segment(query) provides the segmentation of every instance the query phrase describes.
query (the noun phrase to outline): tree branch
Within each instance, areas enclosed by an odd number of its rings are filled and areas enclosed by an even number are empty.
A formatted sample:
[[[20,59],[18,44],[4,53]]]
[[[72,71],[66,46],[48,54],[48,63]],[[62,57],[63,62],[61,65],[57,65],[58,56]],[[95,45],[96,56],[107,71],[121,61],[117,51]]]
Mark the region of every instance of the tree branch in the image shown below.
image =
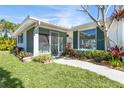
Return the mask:
[[[112,5],[108,5],[106,11],[105,10],[105,14],[106,16],[108,12],[111,6]]]
[[[100,16],[100,11],[99,13],[100,9],[98,6],[98,13],[97,20],[99,20]]]
[[[105,9],[105,5],[102,5],[101,8],[98,4],[98,7],[100,7],[102,18],[103,27],[104,29],[102,30],[107,31],[106,20]]]
[[[100,27],[101,25],[98,20],[95,19],[92,15],[85,7],[81,5],[81,6],[85,13],[87,13],[90,18]]]
[[[111,19],[110,23],[108,27],[109,30],[111,26],[114,20],[115,19]]]

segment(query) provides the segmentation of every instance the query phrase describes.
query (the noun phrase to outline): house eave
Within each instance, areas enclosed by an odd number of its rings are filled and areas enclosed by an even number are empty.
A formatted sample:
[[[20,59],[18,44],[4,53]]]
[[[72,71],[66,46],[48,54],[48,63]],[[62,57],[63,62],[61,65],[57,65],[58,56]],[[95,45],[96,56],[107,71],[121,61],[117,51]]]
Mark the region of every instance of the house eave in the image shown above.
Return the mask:
[[[46,21],[42,20],[32,17],[28,16],[21,24],[18,29],[14,32],[13,37],[17,37],[18,35],[24,31],[24,29],[25,29],[29,26],[34,23],[38,23],[36,24],[42,27],[46,27],[50,28],[54,30],[62,31],[66,32],[71,30],[70,29],[65,27],[62,27],[55,24],[50,23]]]

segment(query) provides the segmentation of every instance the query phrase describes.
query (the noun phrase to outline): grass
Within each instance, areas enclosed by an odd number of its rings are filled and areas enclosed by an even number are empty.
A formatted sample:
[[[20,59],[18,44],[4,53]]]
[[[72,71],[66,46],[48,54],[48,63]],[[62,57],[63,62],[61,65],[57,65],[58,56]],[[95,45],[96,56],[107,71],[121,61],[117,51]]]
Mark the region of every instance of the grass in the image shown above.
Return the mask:
[[[14,56],[8,52],[0,52],[0,87],[29,87],[35,88],[36,87],[44,88],[42,87],[49,88],[47,87],[54,88],[63,88],[68,87],[75,88],[79,87],[80,88],[92,88],[90,87],[98,88],[102,88],[117,87],[124,87],[124,85],[121,84],[117,82],[110,80],[105,77],[89,71],[82,69],[69,66],[57,64],[53,63],[54,64],[46,64],[31,62],[26,62],[24,63],[19,60]]]

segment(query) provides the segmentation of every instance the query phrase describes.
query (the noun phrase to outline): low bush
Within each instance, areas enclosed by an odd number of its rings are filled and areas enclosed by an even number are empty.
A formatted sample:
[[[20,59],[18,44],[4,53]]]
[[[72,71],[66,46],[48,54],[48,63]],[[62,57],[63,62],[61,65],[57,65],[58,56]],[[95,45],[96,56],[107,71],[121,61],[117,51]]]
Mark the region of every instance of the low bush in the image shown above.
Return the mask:
[[[10,53],[14,54],[15,55],[19,55],[20,52],[25,50],[21,47],[14,47],[10,49]]]
[[[91,59],[92,57],[92,51],[91,50],[88,50],[81,52],[85,54],[84,55],[87,59]]]
[[[120,67],[124,66],[124,63],[121,61],[117,59],[111,58],[113,59],[109,60],[109,64],[114,67]]]
[[[24,61],[23,58],[28,57],[34,56],[33,55],[33,54],[29,52],[23,51],[25,50],[21,47],[12,47],[14,48],[10,49],[10,53],[15,55],[17,57],[22,61]]]
[[[113,54],[107,51],[95,50],[93,51],[92,52],[92,58],[97,62],[101,62],[103,60],[107,61],[111,59],[112,59],[113,55]]]
[[[124,51],[123,47],[118,47],[116,44],[116,46],[109,49],[109,51],[113,54],[114,58],[115,58],[122,61],[122,57],[124,56]]]
[[[81,51],[83,50],[78,50],[68,49],[65,54],[66,55],[68,55],[68,57],[72,57],[78,59],[94,59],[96,63],[97,62],[100,62],[104,60],[107,61],[111,59],[112,59],[113,55],[111,52],[98,50],[85,50]]]
[[[33,61],[43,63],[45,64],[53,62],[53,59],[51,55],[49,54],[43,54],[39,55],[33,58]]]
[[[84,53],[81,53],[84,51],[75,50],[75,56],[74,57],[78,59],[83,59],[84,57]]]
[[[20,51],[20,54],[19,52],[18,57],[20,57],[22,60],[22,58],[32,56],[32,54],[28,52],[24,51]]]
[[[75,56],[75,51],[72,49],[66,49],[66,55],[70,55],[68,56],[73,57]]]
[[[16,46],[16,40],[11,38],[6,38],[0,37],[0,51],[7,51],[11,49]]]

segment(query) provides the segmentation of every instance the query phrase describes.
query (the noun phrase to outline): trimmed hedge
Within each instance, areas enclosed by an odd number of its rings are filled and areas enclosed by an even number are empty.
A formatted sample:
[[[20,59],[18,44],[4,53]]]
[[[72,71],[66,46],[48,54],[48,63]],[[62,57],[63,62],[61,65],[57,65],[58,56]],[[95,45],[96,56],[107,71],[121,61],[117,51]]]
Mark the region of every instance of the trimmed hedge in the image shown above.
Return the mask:
[[[113,54],[111,52],[98,50],[88,50],[84,51],[80,50],[66,49],[66,53],[65,51],[64,55],[67,56],[78,59],[82,60],[83,59],[93,59],[96,61],[94,62],[99,62],[104,61],[102,60],[109,61],[111,58],[112,60]]]
[[[0,37],[0,51],[7,51],[11,49],[16,46],[16,40],[11,38],[6,38]]]

